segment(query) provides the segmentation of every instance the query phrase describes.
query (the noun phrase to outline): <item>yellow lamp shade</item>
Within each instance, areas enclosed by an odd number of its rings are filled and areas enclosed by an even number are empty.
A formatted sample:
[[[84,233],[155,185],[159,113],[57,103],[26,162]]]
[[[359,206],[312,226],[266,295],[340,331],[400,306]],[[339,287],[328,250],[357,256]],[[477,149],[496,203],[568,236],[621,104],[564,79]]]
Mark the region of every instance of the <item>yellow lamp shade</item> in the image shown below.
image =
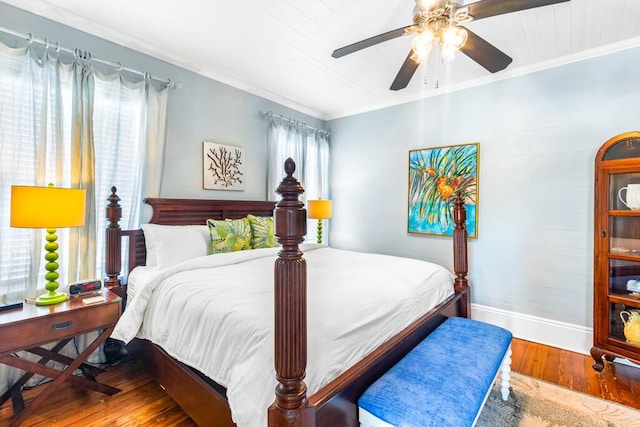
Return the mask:
[[[308,212],[309,218],[316,219],[330,219],[332,216],[332,200],[308,200]]]
[[[56,228],[77,227],[85,225],[85,190],[78,189],[32,186],[11,186],[11,205],[10,226],[20,228]]]

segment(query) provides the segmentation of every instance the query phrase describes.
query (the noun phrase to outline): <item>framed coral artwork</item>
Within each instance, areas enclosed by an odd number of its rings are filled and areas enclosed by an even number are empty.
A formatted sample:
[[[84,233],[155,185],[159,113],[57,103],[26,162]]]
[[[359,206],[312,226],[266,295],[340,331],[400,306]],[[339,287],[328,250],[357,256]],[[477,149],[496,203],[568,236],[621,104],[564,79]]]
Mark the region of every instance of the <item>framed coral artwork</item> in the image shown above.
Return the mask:
[[[444,236],[452,236],[454,226],[451,200],[457,195],[461,196],[464,201],[467,214],[467,229],[469,238],[477,238],[478,189],[479,143],[466,144],[420,149],[409,151],[408,233]]]
[[[245,151],[243,148],[204,141],[203,144],[203,157],[204,161],[203,168],[203,185],[204,189],[224,190],[234,190],[241,191],[245,189]]]

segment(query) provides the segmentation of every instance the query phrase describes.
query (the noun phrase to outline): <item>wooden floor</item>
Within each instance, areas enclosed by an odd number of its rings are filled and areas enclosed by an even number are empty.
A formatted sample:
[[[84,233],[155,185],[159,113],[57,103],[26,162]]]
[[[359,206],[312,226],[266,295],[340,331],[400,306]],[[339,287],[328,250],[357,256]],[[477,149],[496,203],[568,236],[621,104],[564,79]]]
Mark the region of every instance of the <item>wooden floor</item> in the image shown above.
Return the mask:
[[[594,360],[589,356],[522,340],[514,339],[512,346],[513,353],[512,360],[512,369],[523,374],[568,388],[631,407],[640,409],[640,368],[626,365],[620,363],[606,364],[602,374],[597,374],[592,368]]]
[[[195,425],[150,377],[138,363],[131,361],[109,367],[100,377],[101,382],[123,389],[120,393],[110,397],[98,393],[82,391],[66,384],[28,420],[24,426],[80,426],[84,427],[123,426],[191,426]],[[602,374],[596,374],[591,367],[593,360],[587,356],[525,341],[514,339],[513,346],[512,367],[515,371],[585,393],[640,409],[640,369],[616,363],[606,367]],[[11,403],[7,402],[0,410],[0,426],[8,425],[12,417]],[[26,404],[37,394],[42,385],[25,392]]]

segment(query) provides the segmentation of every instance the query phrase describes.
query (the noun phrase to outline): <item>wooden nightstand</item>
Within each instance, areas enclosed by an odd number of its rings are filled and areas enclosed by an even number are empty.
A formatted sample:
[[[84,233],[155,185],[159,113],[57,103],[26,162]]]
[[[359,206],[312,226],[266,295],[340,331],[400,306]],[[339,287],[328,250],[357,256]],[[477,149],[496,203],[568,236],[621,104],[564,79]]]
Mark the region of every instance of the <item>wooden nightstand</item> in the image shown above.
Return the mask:
[[[121,390],[97,382],[94,376],[104,371],[84,363],[88,357],[111,333],[120,316],[122,301],[120,297],[104,288],[99,294],[104,297],[104,301],[88,305],[83,303],[83,299],[96,296],[94,294],[70,299],[65,302],[48,306],[37,306],[33,304],[26,304],[20,309],[9,310],[0,314],[0,362],[27,371],[0,399],[0,407],[11,397],[15,416],[10,426],[18,426],[63,383],[67,382],[79,387],[112,395]],[[75,360],[57,353],[77,335],[103,330],[96,338]],[[49,383],[44,385],[41,393],[26,408],[22,396],[22,387],[35,373],[54,379]],[[37,363],[17,357],[14,353],[22,350],[41,357]],[[68,367],[61,371],[44,365],[51,360],[64,364]],[[59,341],[51,350],[43,349],[40,345]],[[80,369],[84,376],[72,375],[76,369]]]

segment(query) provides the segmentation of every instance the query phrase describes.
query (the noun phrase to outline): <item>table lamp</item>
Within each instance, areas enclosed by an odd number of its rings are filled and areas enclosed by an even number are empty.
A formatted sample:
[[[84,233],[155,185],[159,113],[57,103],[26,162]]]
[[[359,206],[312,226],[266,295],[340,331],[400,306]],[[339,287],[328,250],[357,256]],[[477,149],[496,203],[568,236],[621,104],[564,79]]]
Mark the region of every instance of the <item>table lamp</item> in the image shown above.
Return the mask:
[[[322,219],[330,219],[332,216],[332,200],[310,200],[307,202],[308,212],[308,216],[313,219],[317,219],[317,243],[322,243]]]
[[[38,297],[35,301],[36,305],[49,305],[66,301],[68,297],[66,293],[57,292],[59,275],[56,270],[58,269],[58,250],[56,228],[76,227],[83,226],[85,222],[85,189],[57,188],[51,184],[47,187],[37,186],[11,186],[11,205],[10,226],[18,228],[43,228],[47,229],[45,249],[46,271],[45,278],[47,282],[45,289],[49,292]]]

